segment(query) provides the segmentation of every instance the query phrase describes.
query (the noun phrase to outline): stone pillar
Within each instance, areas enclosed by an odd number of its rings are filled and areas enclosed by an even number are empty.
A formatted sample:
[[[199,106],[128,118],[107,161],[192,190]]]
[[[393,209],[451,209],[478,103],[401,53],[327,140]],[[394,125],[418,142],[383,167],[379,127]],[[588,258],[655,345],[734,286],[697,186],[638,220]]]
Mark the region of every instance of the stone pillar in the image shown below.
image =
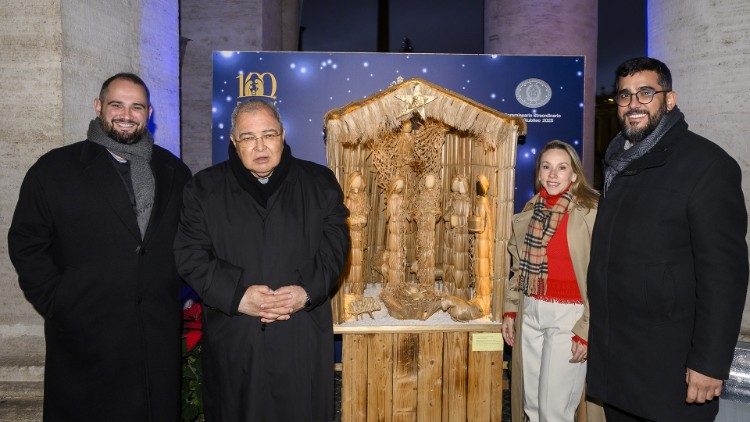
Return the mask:
[[[718,144],[737,160],[742,170],[743,186],[746,208],[750,200],[750,155],[747,138],[747,106],[750,102],[750,39],[747,35],[750,31],[750,3],[746,0],[721,0],[709,2],[693,2],[689,8],[680,0],[667,0],[657,2],[649,1],[647,11],[648,55],[665,62],[672,72],[674,90],[678,93],[677,102],[692,130]],[[741,331],[741,340],[750,341],[750,302],[746,302]]]
[[[6,112],[0,116],[3,138],[0,142],[0,198],[0,232],[7,233],[18,196],[19,187],[27,170],[38,157],[52,149],[84,139],[90,118],[95,117],[93,102],[104,79],[120,71],[138,72],[150,87],[155,111],[156,142],[178,153],[179,133],[178,79],[176,62],[178,58],[177,5],[172,0],[138,0],[126,2],[102,2],[98,0],[16,0],[0,3],[0,88],[6,95],[0,97],[0,104]],[[44,358],[43,321],[24,298],[18,286],[17,277],[8,257],[6,238],[0,244],[0,331],[0,397],[40,397]],[[18,406],[0,406],[0,420],[34,419],[40,403],[30,400],[31,414],[7,414]]]
[[[50,149],[64,145],[62,110],[63,106],[63,81],[62,66],[63,40],[60,34],[61,30],[60,1],[33,0],[0,5],[0,24],[4,30],[0,32],[0,91],[9,95],[0,95],[0,108],[9,111],[0,115],[1,136],[0,155],[3,164],[0,169],[0,233],[7,233],[18,196],[19,187],[26,171],[39,156]],[[0,306],[0,396],[11,397],[38,398],[42,395],[41,382],[43,376],[44,350],[42,320],[24,298],[18,286],[17,277],[8,257],[7,236],[4,236],[0,246]],[[0,419],[12,420],[14,415],[8,415],[0,408]]]
[[[595,105],[598,22],[598,5],[596,0],[573,0],[563,1],[543,0],[531,2],[521,2],[513,0],[485,0],[485,53],[517,55],[585,55],[584,88],[583,162],[588,179],[593,181],[594,133],[594,109]]]
[[[212,52],[218,50],[238,51],[293,50],[297,48],[299,25],[299,0],[185,0],[180,1],[181,36],[188,39],[182,66],[182,149],[184,161],[194,173],[212,164],[211,139],[212,65]]]
[[[140,19],[138,32],[140,36],[139,49],[140,58],[138,68],[139,74],[149,87],[153,112],[151,120],[153,134],[157,144],[169,150],[179,158],[181,154],[180,118],[179,27],[179,10],[177,2],[173,0],[140,0]]]

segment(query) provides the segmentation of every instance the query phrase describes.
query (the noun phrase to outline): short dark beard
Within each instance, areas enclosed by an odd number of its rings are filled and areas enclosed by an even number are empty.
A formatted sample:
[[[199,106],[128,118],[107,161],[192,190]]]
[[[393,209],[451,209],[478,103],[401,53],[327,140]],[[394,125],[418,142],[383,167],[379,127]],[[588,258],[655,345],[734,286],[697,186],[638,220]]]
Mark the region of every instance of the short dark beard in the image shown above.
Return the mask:
[[[139,129],[128,135],[122,134],[116,131],[113,125],[108,122],[100,116],[99,121],[100,119],[101,126],[104,132],[112,139],[119,143],[127,145],[134,144],[140,141],[145,133],[147,129],[145,126],[141,129]]]
[[[637,143],[641,141],[651,134],[660,122],[663,116],[668,112],[666,102],[663,102],[657,111],[656,114],[652,115],[647,111],[646,112],[649,117],[647,125],[641,129],[635,128],[629,128],[626,126],[625,119],[629,113],[633,113],[642,112],[642,110],[631,110],[625,113],[622,117],[618,117],[623,135],[628,140],[633,143]]]

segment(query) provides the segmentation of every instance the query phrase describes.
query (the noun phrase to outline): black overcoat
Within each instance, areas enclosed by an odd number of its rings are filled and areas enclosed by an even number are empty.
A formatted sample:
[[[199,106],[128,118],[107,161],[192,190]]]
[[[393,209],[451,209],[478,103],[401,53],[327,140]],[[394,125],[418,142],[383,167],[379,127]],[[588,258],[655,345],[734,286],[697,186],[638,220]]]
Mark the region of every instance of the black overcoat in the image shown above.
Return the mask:
[[[268,200],[266,208],[261,207],[251,195],[241,188],[228,163],[224,162],[198,173],[185,187],[183,211],[175,243],[175,254],[179,272],[204,300],[204,409],[207,421],[304,421],[333,419],[333,339],[330,297],[335,288],[350,245],[342,192],[332,172],[324,166],[293,158],[287,176]],[[311,308],[294,313],[289,320],[262,324],[259,318],[237,314],[237,299],[249,286],[259,284],[275,289],[287,285],[301,285],[311,297]]]
[[[24,179],[8,236],[10,257],[19,275],[19,283],[27,299],[44,318],[46,346],[44,397],[44,420],[130,420],[173,421],[179,418],[181,345],[180,340],[181,308],[179,298],[180,280],[175,269],[172,246],[182,201],[182,188],[191,175],[187,167],[166,150],[154,145],[151,165],[155,179],[155,203],[145,236],[142,240],[133,208],[123,181],[106,149],[88,140],[50,151],[40,158],[30,169]]]
[[[622,409],[653,420],[679,420],[712,419],[718,409],[718,399],[703,405],[688,405],[685,401],[687,389],[685,374],[687,367],[717,379],[727,379],[738,335],[748,281],[748,255],[746,241],[747,217],[741,185],[741,171],[735,160],[715,144],[689,131],[687,123],[681,118],[651,150],[616,177],[600,203],[593,233],[588,292],[591,309],[587,390],[589,394]]]

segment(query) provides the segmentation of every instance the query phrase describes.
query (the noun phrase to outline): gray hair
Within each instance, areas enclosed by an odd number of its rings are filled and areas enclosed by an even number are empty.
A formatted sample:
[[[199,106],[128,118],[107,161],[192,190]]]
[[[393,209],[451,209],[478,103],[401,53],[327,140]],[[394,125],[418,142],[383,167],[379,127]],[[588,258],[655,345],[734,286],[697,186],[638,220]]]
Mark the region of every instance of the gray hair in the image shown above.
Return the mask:
[[[231,118],[232,127],[230,132],[234,132],[234,130],[238,116],[243,113],[253,113],[261,110],[265,110],[271,113],[272,115],[279,124],[281,130],[283,133],[283,124],[277,107],[273,104],[267,101],[259,99],[252,99],[238,103],[232,113]]]

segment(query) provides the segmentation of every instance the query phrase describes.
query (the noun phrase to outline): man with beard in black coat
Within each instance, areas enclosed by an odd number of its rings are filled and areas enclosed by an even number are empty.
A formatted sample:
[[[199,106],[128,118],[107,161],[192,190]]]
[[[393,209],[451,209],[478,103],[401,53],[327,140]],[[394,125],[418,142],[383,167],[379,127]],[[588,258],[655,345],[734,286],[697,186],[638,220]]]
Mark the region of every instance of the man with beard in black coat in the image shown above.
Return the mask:
[[[179,299],[180,280],[175,269],[172,246],[182,202],[182,188],[191,175],[187,167],[166,150],[155,145],[147,126],[152,110],[146,85],[138,76],[131,73],[119,73],[106,80],[93,104],[97,117],[90,122],[86,140],[53,150],[41,157],[29,170],[24,179],[8,236],[10,257],[19,275],[19,283],[27,299],[44,318],[46,351],[43,416],[45,420],[174,421],[180,417],[180,340],[181,306]]]
[[[233,113],[229,160],[198,173],[185,187],[183,212],[175,242],[175,254],[179,272],[201,297],[205,305],[203,346],[204,408],[207,421],[327,421],[333,419],[333,330],[330,297],[336,287],[350,244],[342,192],[332,172],[324,166],[294,158],[284,139],[284,129],[277,110],[272,104],[259,100],[251,100],[237,105]]]
[[[622,130],[610,144],[605,155],[605,183],[594,228],[588,277],[590,310],[589,355],[587,382],[588,393],[604,402],[607,420],[713,420],[718,411],[718,402],[723,380],[727,378],[738,336],[748,282],[748,254],[746,242],[747,217],[741,185],[741,172],[737,162],[717,145],[690,131],[683,115],[676,106],[677,95],[672,89],[671,73],[665,64],[653,58],[636,58],[624,62],[617,70],[617,90],[615,96]]]

